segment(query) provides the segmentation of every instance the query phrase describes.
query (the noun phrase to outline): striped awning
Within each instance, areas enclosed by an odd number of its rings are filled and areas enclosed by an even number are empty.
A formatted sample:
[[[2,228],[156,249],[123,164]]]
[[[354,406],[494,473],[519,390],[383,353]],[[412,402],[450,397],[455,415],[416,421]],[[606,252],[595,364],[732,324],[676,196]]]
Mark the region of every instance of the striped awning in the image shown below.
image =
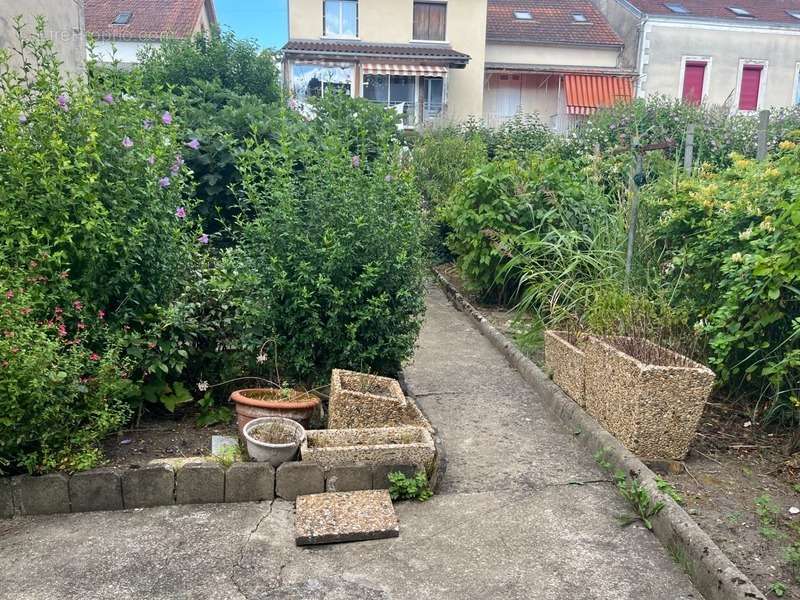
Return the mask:
[[[447,72],[447,68],[440,65],[420,65],[391,63],[385,64],[378,64],[371,63],[367,64],[362,64],[362,74],[369,74],[399,75],[410,76],[444,76]]]
[[[566,74],[565,81],[567,113],[573,115],[589,115],[594,113],[598,108],[611,106],[619,102],[630,102],[633,96],[632,77],[603,75],[574,75]]]

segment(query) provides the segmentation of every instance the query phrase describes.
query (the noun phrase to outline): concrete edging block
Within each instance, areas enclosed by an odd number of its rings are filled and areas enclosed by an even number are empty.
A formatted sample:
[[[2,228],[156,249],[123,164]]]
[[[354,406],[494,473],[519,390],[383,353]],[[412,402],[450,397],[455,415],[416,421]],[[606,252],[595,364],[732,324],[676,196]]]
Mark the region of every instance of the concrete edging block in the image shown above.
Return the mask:
[[[476,327],[505,357],[544,402],[550,411],[572,430],[580,432],[577,438],[591,452],[603,451],[612,468],[635,474],[655,500],[664,502],[664,509],[652,519],[654,533],[666,549],[683,551],[691,567],[688,574],[692,582],[707,600],[766,600],[765,596],[678,504],[657,488],[654,473],[552,382],[535,364],[526,357],[454,288],[444,276],[434,270],[434,276],[452,304],[470,318]]]
[[[122,483],[123,502],[125,509],[169,505],[175,504],[175,472],[172,466],[167,464],[158,464],[154,465],[148,465],[138,469],[130,469],[123,472],[121,477]]]
[[[373,471],[370,465],[355,465],[353,466],[339,466],[333,467],[326,472],[326,492],[344,492],[368,490],[373,489]]]
[[[288,500],[294,500],[299,496],[321,493],[325,492],[325,477],[323,469],[318,465],[296,461],[283,463],[276,469],[276,496]]]
[[[0,478],[0,518],[12,518],[14,515],[14,505],[12,487],[10,478]]]
[[[206,462],[204,463],[190,463],[185,465],[176,472],[175,483],[175,500],[177,504],[189,504],[222,503],[225,497],[225,473],[220,465],[215,463]]]
[[[389,489],[391,484],[388,479],[388,474],[398,471],[402,473],[409,478],[414,477],[420,469],[414,465],[402,465],[396,464],[390,465],[378,465],[373,468],[373,489]]]
[[[71,476],[69,483],[69,492],[72,512],[81,512],[119,510],[123,509],[122,486],[119,474],[112,469],[95,469],[88,471],[76,473]]]
[[[11,480],[14,507],[16,511],[23,515],[38,515],[62,513],[70,512],[68,477],[60,472],[40,476],[24,475],[15,476]]]
[[[224,501],[228,503],[235,502],[264,501],[272,501],[275,497],[275,470],[270,463],[263,462],[235,462],[225,472],[225,488]]]

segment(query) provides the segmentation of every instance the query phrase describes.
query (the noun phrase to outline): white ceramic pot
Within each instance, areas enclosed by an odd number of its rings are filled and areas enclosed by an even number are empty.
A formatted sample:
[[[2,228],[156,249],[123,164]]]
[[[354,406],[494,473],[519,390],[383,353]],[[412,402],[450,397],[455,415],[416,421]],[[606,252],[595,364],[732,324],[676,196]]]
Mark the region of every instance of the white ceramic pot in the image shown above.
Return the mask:
[[[301,444],[305,441],[306,436],[305,429],[297,422],[291,419],[279,417],[265,417],[252,420],[244,426],[243,431],[247,446],[248,453],[252,459],[258,462],[269,462],[272,466],[277,468],[280,464],[290,461],[295,457]],[[251,430],[263,424],[268,424],[275,422],[279,422],[295,432],[295,438],[292,442],[281,444],[274,444],[261,441],[254,438],[250,435]]]

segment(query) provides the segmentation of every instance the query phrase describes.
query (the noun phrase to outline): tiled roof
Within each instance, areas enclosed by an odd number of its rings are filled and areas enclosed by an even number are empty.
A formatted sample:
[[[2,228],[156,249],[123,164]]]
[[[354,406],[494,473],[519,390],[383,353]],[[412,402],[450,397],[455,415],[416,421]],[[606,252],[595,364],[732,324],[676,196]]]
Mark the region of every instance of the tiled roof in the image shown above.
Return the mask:
[[[452,66],[464,66],[469,62],[470,57],[447,46],[439,44],[419,44],[415,43],[394,45],[344,40],[290,40],[283,48],[284,54],[292,56],[303,55],[307,56],[340,57],[357,57],[389,59],[414,59],[420,61],[439,63],[446,63]]]
[[[800,13],[800,0],[666,0],[666,4],[680,4],[689,12],[682,14],[676,13],[668,8],[664,2],[653,0],[628,0],[629,3],[642,12],[647,14],[680,18],[705,18],[729,20],[740,22],[751,22],[782,23],[800,26],[800,19],[790,15],[788,11]],[[741,17],[737,16],[729,7],[744,9],[750,13],[755,18]]]
[[[201,13],[203,7],[207,2],[209,9],[209,17],[213,24],[216,20],[212,1],[207,0],[85,0],[85,13],[86,31],[98,39],[156,40],[166,37],[186,38],[192,35]],[[128,24],[112,24],[121,13],[131,13]]]
[[[539,44],[610,46],[623,46],[622,40],[614,31],[604,17],[594,6],[590,0],[488,0],[487,40]],[[528,12],[533,17],[529,20],[515,18],[515,12]],[[577,22],[574,18],[575,13],[586,16],[586,22]]]

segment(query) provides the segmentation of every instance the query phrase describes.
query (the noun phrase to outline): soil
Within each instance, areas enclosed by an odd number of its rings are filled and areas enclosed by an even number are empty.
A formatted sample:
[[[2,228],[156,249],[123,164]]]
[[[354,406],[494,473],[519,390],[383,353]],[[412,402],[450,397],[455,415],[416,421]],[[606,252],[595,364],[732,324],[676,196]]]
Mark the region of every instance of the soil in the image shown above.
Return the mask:
[[[310,400],[311,396],[305,392],[294,390],[287,390],[269,389],[257,392],[251,391],[243,395],[248,399],[271,402],[294,402]]]
[[[259,441],[268,444],[288,444],[296,441],[297,435],[295,430],[279,422],[265,423],[257,426],[247,431],[248,435]]]
[[[730,559],[770,598],[800,600],[800,551],[793,565],[785,556],[787,548],[797,543],[800,550],[800,514],[792,514],[791,509],[800,507],[800,448],[792,447],[791,432],[784,430],[771,431],[752,421],[748,408],[733,401],[715,398],[707,404],[695,440],[685,462],[672,464],[680,473],[663,473],[662,477],[674,486],[683,499],[683,506]],[[464,283],[452,264],[436,267],[497,329],[518,342],[520,337],[519,324],[524,322],[506,308],[486,305],[465,291]],[[543,365],[543,352],[535,350],[526,352],[535,363]],[[773,586],[779,583],[785,587],[780,597]]]
[[[204,456],[211,455],[211,435],[220,435],[237,438],[238,434],[235,424],[218,425],[199,429],[195,424],[195,415],[187,414],[175,419],[167,419],[163,417],[151,417],[143,420],[136,429],[123,430],[105,439],[102,444],[102,449],[109,462],[105,466],[119,467],[143,466],[154,459]]]
[[[341,379],[341,385],[343,390],[381,396],[392,397],[392,389],[390,385],[374,377],[368,375],[363,377],[357,376],[351,376],[344,374]]]

